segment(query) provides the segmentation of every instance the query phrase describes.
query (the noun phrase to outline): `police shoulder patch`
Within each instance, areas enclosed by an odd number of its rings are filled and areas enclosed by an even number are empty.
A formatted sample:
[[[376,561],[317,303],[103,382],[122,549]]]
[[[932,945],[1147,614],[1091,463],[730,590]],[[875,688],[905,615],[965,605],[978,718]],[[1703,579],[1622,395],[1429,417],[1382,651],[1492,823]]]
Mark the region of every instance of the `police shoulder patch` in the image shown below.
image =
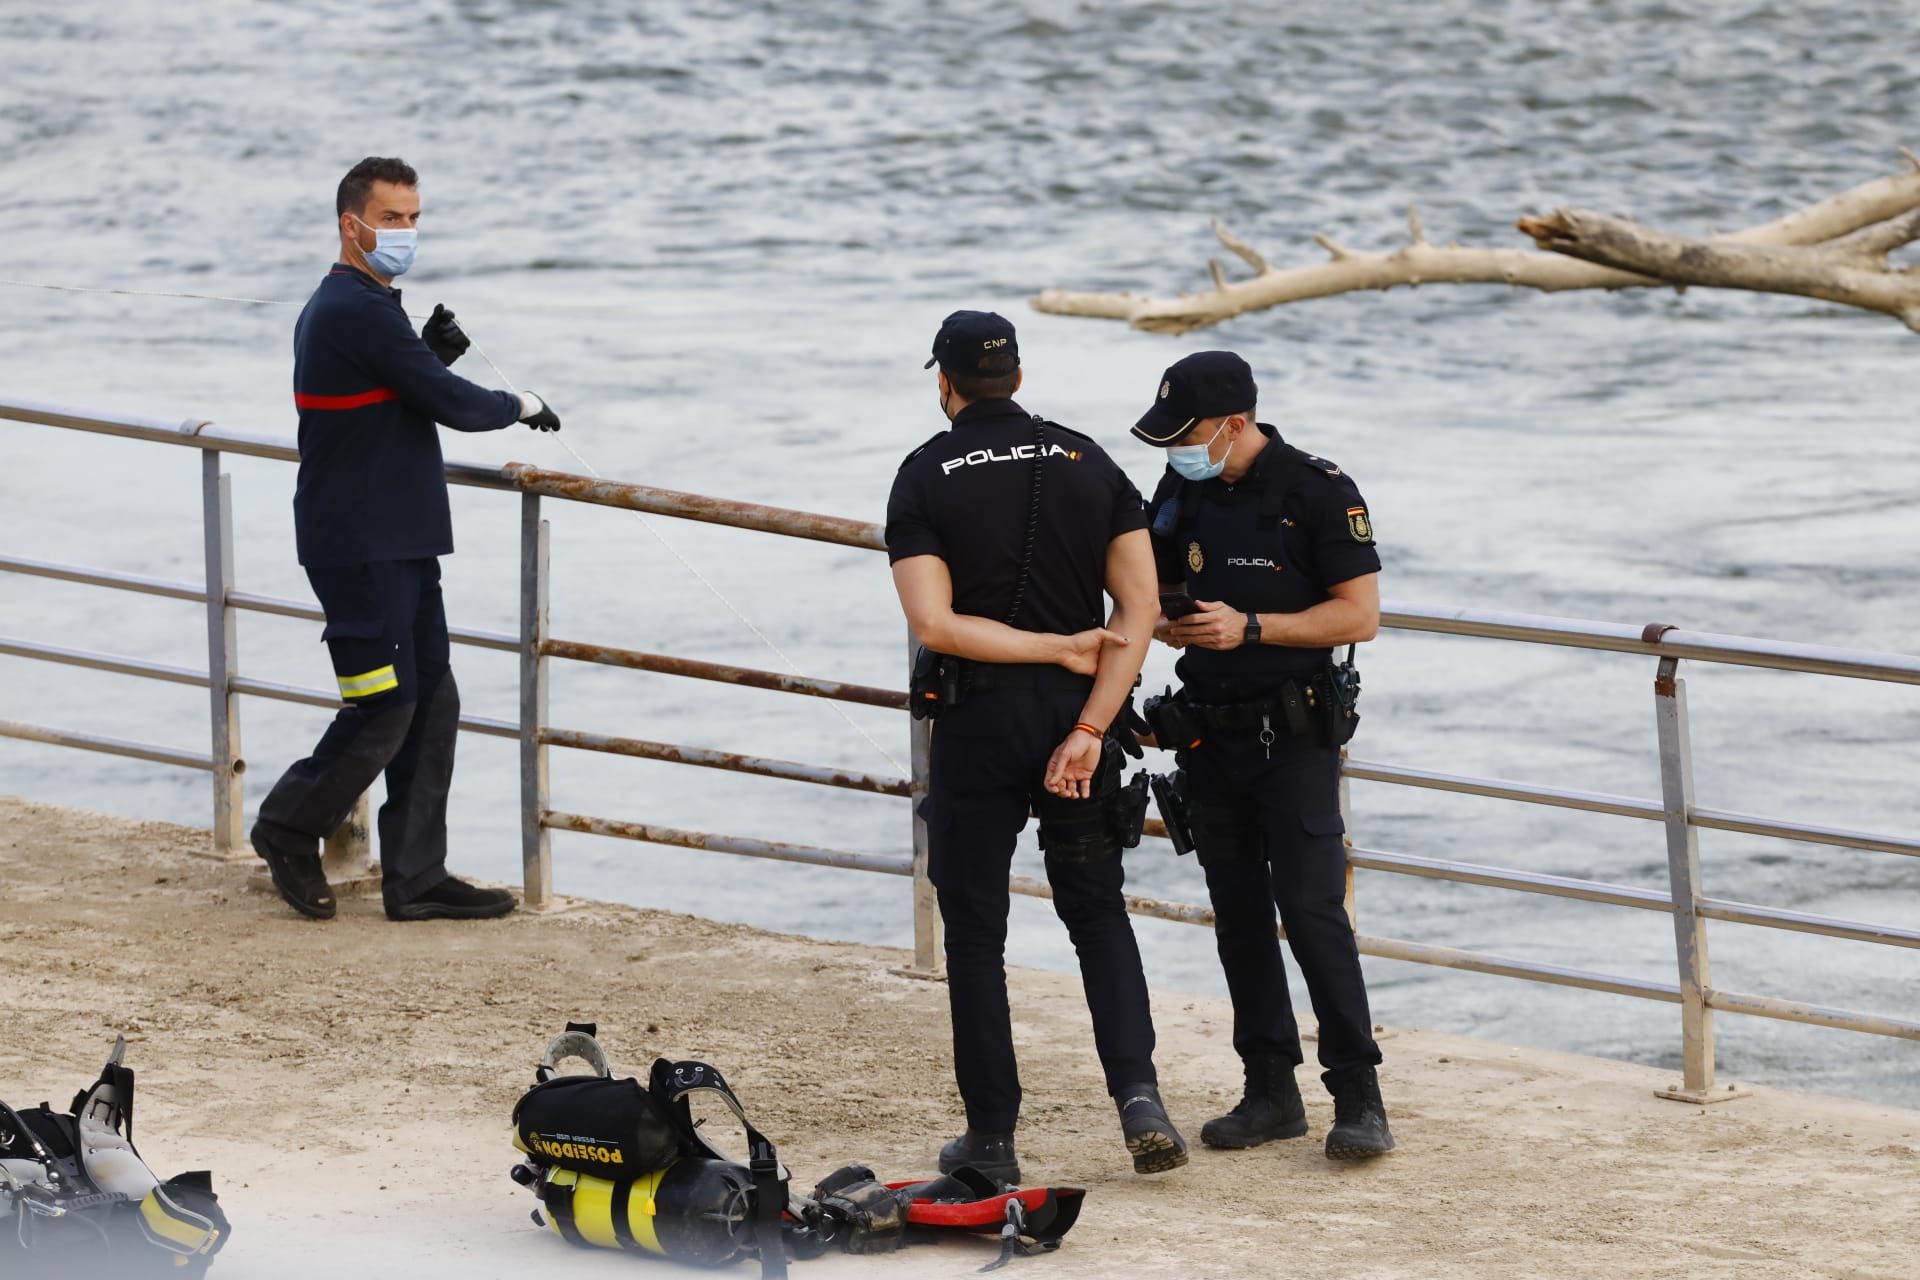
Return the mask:
[[[902,470],[936,441],[947,435],[946,430],[934,434],[904,457],[898,469]]]
[[[1350,533],[1355,542],[1366,544],[1372,542],[1373,533],[1368,512],[1362,504],[1348,507],[1346,514]]]

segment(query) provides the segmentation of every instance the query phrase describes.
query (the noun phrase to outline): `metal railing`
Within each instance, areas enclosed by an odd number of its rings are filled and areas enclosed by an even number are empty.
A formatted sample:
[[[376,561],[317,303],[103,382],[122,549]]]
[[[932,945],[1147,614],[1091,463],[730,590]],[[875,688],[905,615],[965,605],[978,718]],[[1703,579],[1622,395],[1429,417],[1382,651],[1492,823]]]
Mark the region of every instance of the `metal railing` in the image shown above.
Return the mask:
[[[1920,931],[1707,897],[1701,890],[1697,831],[1707,829],[1920,857],[1920,837],[1830,827],[1699,807],[1695,804],[1683,660],[1903,684],[1920,684],[1920,658],[1688,631],[1465,609],[1440,610],[1388,604],[1381,620],[1384,628],[1640,655],[1654,659],[1653,707],[1663,793],[1653,800],[1346,759],[1343,780],[1360,780],[1633,818],[1663,825],[1669,876],[1665,891],[1350,846],[1352,867],[1671,914],[1678,981],[1667,983],[1407,940],[1358,935],[1359,949],[1367,955],[1625,995],[1682,1006],[1684,1085],[1668,1095],[1698,1102],[1727,1095],[1714,1089],[1713,1014],[1726,1011],[1920,1041],[1920,1022],[1726,990],[1712,984],[1705,922],[1715,920],[1904,948],[1920,948]],[[453,642],[520,655],[520,705],[517,723],[463,715],[461,729],[519,740],[524,897],[536,909],[553,900],[550,832],[564,830],[753,857],[885,873],[912,878],[915,969],[937,973],[941,958],[924,823],[913,816],[910,858],[855,852],[554,811],[549,798],[549,748],[564,747],[899,797],[919,801],[927,787],[930,729],[910,721],[911,775],[887,777],[811,764],[562,728],[548,724],[548,694],[554,661],[593,663],[904,711],[905,692],[554,638],[549,629],[550,534],[541,503],[550,498],[884,551],[881,529],[869,523],[508,464],[504,468],[449,463],[448,481],[520,495],[519,635],[454,628]],[[198,603],[206,609],[209,667],[204,671],[0,636],[0,653],[200,687],[209,690],[211,749],[205,753],[0,720],[0,736],[97,751],[212,773],[214,848],[221,853],[242,849],[241,695],[334,708],[335,694],[247,678],[239,672],[236,615],[243,611],[319,620],[312,604],[244,593],[234,584],[230,479],[220,470],[222,453],[297,462],[290,442],[227,432],[201,420],[169,421],[90,413],[37,403],[0,401],[0,419],[201,449],[206,580],[200,585],[0,555],[0,570]],[[1132,913],[1210,926],[1208,908],[1129,896]],[[1050,898],[1047,883],[1016,875],[1013,892]],[[348,825],[365,841],[364,808]]]

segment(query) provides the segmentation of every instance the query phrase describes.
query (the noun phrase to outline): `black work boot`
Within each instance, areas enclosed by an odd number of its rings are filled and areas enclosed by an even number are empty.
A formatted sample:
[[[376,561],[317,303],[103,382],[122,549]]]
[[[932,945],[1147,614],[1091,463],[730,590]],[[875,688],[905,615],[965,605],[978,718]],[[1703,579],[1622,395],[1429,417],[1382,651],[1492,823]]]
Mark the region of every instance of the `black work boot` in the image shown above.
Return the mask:
[[[938,1167],[942,1174],[949,1174],[962,1167],[973,1167],[997,1182],[1018,1186],[1021,1175],[1015,1152],[1013,1135],[981,1133],[969,1128],[964,1134],[944,1145],[940,1153]]]
[[[1170,1121],[1155,1084],[1136,1084],[1122,1087],[1114,1096],[1122,1124],[1127,1149],[1132,1154],[1135,1171],[1143,1174],[1169,1171],[1188,1163],[1188,1146]]]
[[[324,874],[317,841],[290,833],[284,834],[262,822],[256,822],[250,833],[251,846],[266,864],[275,888],[286,903],[301,914],[314,919],[332,919],[336,914],[336,901]],[[302,841],[311,847],[301,848]]]
[[[1213,1148],[1236,1149],[1250,1148],[1273,1140],[1296,1138],[1307,1134],[1308,1124],[1305,1108],[1294,1074],[1294,1063],[1279,1055],[1258,1055],[1245,1058],[1245,1094],[1230,1113],[1207,1122],[1200,1133],[1203,1143]]]
[[[1326,1136],[1325,1153],[1329,1159],[1355,1160],[1376,1157],[1394,1149],[1396,1143],[1390,1131],[1375,1068],[1368,1066],[1325,1071],[1322,1078],[1334,1100],[1336,1120]]]
[[[481,888],[450,876],[438,884],[403,902],[387,899],[385,908],[388,919],[395,921],[414,921],[436,919],[485,919],[503,916],[515,910],[517,903],[508,890]]]

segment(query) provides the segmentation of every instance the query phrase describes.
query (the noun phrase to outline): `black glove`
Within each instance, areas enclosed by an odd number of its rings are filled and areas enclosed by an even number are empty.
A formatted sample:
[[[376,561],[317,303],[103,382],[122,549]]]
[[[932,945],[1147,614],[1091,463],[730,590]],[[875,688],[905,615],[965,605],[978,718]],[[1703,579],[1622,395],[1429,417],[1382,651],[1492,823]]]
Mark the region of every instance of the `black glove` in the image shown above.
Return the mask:
[[[443,304],[436,304],[434,311],[423,327],[422,338],[431,351],[446,365],[450,366],[469,349],[471,342],[457,323],[454,313],[446,309]]]
[[[555,432],[561,430],[561,422],[559,418],[545,401],[533,393],[529,392],[524,395],[539,405],[537,411],[523,416],[518,420],[538,431]]]

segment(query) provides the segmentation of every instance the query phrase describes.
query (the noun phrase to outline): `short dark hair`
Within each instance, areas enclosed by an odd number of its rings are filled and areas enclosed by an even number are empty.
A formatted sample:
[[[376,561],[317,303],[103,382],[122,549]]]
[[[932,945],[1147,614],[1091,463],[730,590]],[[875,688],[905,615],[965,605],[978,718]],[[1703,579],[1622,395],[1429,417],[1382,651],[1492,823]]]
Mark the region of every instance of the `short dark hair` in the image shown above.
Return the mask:
[[[356,163],[340,181],[336,196],[336,218],[342,213],[363,211],[368,203],[374,183],[380,181],[408,187],[417,187],[418,181],[415,170],[399,158],[370,156]]]
[[[1010,398],[1016,389],[1019,367],[1016,359],[1009,355],[998,353],[980,357],[975,366],[982,372],[971,375],[964,375],[948,371],[946,375],[954,393],[968,402]]]

